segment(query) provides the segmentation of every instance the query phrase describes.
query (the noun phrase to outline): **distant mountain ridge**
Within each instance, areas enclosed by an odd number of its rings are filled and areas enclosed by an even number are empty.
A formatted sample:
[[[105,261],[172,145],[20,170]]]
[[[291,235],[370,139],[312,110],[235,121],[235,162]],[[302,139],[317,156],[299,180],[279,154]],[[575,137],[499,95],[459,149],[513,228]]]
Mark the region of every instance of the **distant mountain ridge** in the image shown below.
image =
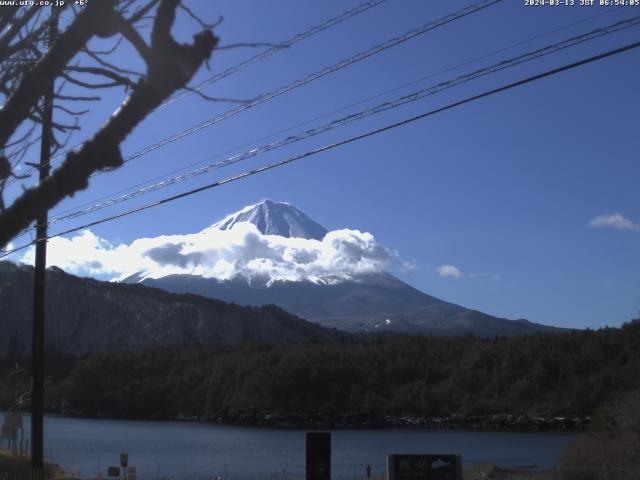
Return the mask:
[[[281,343],[331,342],[345,336],[298,318],[274,306],[256,308],[233,305],[192,294],[180,295],[139,285],[105,282],[73,276],[54,267],[47,270],[46,301],[46,331],[47,347],[62,353],[80,355],[92,352],[134,350],[154,346],[206,344],[237,344],[246,341]],[[4,262],[0,263],[0,355],[29,353],[31,346],[32,300],[34,267]]]
[[[159,278],[149,278],[142,272],[123,280],[130,283],[141,283],[176,293],[189,292],[238,304],[255,306],[275,304],[289,312],[323,326],[354,332],[388,331],[415,334],[458,335],[469,333],[484,336],[530,334],[539,331],[558,331],[562,329],[521,320],[507,320],[447,302],[419,291],[387,272],[354,275],[345,280],[327,282],[295,281],[275,281],[267,282],[237,276],[229,280],[221,280],[193,275],[170,275]],[[241,222],[252,222],[262,234],[322,240],[328,231],[290,203],[266,200],[257,204],[248,206],[216,223],[212,228],[229,229]]]
[[[470,334],[486,337],[531,334],[538,331],[555,332],[563,329],[534,323],[526,320],[509,320],[496,317],[435,298],[417,290],[388,273],[368,275],[352,280],[326,285],[309,282],[276,282],[269,284],[251,284],[241,278],[223,281],[191,275],[172,275],[156,279],[145,279],[142,284],[177,293],[189,292],[208,297],[244,305],[260,305],[275,304],[289,312],[325,327],[351,332],[368,332],[385,331],[398,333],[442,335],[451,336]]]

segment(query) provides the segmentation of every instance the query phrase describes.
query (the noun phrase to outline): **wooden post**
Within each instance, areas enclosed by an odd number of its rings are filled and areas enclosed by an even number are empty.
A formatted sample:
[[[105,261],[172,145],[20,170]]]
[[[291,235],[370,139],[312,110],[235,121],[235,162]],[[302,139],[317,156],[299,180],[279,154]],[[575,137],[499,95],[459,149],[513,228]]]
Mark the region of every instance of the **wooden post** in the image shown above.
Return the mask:
[[[307,433],[306,442],[306,480],[330,480],[331,476],[331,434],[324,432],[315,432],[311,433]]]
[[[44,334],[46,263],[46,245],[48,214],[47,210],[43,209],[38,216],[36,224],[37,236],[38,241],[35,247],[35,274],[33,316],[32,349],[31,453],[32,475],[32,480],[44,480],[43,418],[44,388]],[[54,78],[52,74],[43,99],[42,131],[41,140],[39,175],[40,183],[49,177],[52,140],[53,105],[54,97]],[[50,26],[48,44],[52,45],[57,35],[57,22],[53,22]],[[55,14],[55,7],[51,6],[51,15]]]

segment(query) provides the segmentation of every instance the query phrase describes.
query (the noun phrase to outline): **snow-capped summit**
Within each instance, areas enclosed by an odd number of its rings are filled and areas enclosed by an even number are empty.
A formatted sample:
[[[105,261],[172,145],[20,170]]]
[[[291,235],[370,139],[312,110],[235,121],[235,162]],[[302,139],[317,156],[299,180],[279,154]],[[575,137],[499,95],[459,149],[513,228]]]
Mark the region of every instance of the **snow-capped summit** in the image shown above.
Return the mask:
[[[146,265],[150,264],[155,271],[140,271],[123,279],[123,283],[138,283],[176,293],[190,293],[242,305],[276,305],[299,317],[324,326],[349,331],[391,331],[405,333],[451,335],[470,333],[482,336],[511,335],[553,330],[553,328],[521,320],[513,321],[496,317],[433,297],[412,287],[385,270],[394,255],[376,243],[372,234],[346,229],[329,232],[290,203],[266,200],[241,209],[197,234],[164,236],[152,246],[149,242],[137,244]],[[233,226],[243,222],[252,222],[262,235],[257,235],[254,229],[240,228],[230,233]],[[319,242],[295,240],[300,238]]]
[[[327,229],[314,221],[293,205],[289,203],[265,200],[257,204],[248,206],[230,215],[212,226],[221,230],[228,230],[238,223],[243,222],[252,222],[260,232],[266,235],[279,235],[277,236],[322,240],[328,231]]]

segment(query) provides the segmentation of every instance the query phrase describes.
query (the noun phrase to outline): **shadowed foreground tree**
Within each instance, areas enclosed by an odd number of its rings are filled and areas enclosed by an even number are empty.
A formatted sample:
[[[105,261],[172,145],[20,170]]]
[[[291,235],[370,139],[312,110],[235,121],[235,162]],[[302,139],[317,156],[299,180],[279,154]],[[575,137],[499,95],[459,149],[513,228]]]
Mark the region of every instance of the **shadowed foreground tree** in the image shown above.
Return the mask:
[[[620,480],[635,479],[640,477],[640,390],[636,389],[620,393],[600,408],[596,414],[592,426],[587,434],[574,442],[564,456],[561,465],[564,471],[563,480]]]
[[[128,93],[120,108],[78,148],[66,154],[62,162],[47,179],[24,191],[9,205],[0,202],[0,248],[5,247],[11,239],[25,229],[43,213],[67,197],[87,188],[89,176],[98,171],[119,168],[123,163],[120,145],[142,120],[176,91],[185,87],[196,72],[210,57],[219,40],[211,31],[214,26],[203,23],[179,0],[99,0],[75,10],[69,5],[60,8],[53,13],[42,7],[0,7],[0,95],[4,99],[0,113],[0,198],[7,183],[20,177],[16,169],[32,145],[39,141],[37,137],[44,107],[42,99],[51,79],[56,80],[55,107],[73,121],[65,123],[54,122],[53,129],[61,138],[54,137],[53,148],[60,149],[65,143],[64,136],[78,129],[78,116],[85,113],[68,106],[100,99],[93,93],[87,95],[84,91],[123,86]],[[189,44],[178,43],[170,33],[180,7],[204,27]],[[129,42],[143,61],[146,71],[136,72],[119,65],[113,53],[123,41]],[[72,16],[54,37],[50,37],[51,25],[64,13]],[[107,50],[97,52],[90,41],[112,38],[116,45]],[[140,28],[151,23],[151,30],[146,39]],[[74,92],[69,95],[65,87]]]

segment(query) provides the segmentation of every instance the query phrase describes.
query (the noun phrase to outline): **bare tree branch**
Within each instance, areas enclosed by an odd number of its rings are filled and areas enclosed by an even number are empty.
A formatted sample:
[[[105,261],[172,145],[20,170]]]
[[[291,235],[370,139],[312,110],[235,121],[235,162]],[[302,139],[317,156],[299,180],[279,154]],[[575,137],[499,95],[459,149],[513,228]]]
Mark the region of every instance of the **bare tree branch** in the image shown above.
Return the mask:
[[[113,14],[114,0],[103,0],[99,2],[90,2],[84,10],[76,17],[74,21],[58,38],[43,58],[30,70],[23,75],[19,85],[7,100],[0,112],[0,145],[4,145],[27,116],[29,111],[36,105],[50,78],[57,76],[68,63],[104,25],[105,21]]]
[[[146,5],[142,7],[133,14],[131,18],[127,19],[128,22],[133,25],[134,24],[145,17],[146,14],[157,4],[159,0],[150,0]]]
[[[93,75],[103,76],[109,78],[114,82],[124,86],[131,87],[135,86],[135,82],[134,82],[127,77],[121,75],[105,68],[95,67],[68,66],[64,68],[65,72],[71,71],[74,72],[85,73]],[[63,74],[64,77],[68,79],[68,75]]]
[[[54,109],[62,111],[67,114],[73,116],[80,116],[85,115],[91,111],[87,109],[79,111],[73,110],[71,110],[61,105],[54,105],[53,107]]]
[[[32,134],[35,129],[36,125],[34,123],[27,131],[25,134],[12,142],[7,143],[4,147],[5,149],[16,145],[22,142],[26,139]]]
[[[100,55],[95,53],[89,49],[86,48],[82,51],[95,61],[106,68],[120,73],[126,75],[130,75],[140,77],[144,76],[143,73],[119,67],[113,64],[102,59]]]
[[[122,82],[112,81],[114,82],[96,83],[92,83],[83,81],[75,78],[65,73],[61,73],[61,75],[59,75],[70,83],[87,89],[103,89],[123,86]]]
[[[8,30],[0,39],[0,58],[6,57],[10,44],[13,40],[19,34],[22,29],[29,21],[39,10],[35,8],[30,8],[20,17],[16,21],[12,22],[11,26]]]
[[[97,55],[109,55],[116,51],[121,44],[123,40],[124,36],[118,36],[117,40],[114,45],[114,46],[106,50],[101,51],[97,50],[92,50],[92,54],[93,53]]]
[[[152,54],[150,48],[138,32],[131,23],[118,16],[117,19],[119,29],[122,34],[136,49],[148,66],[152,60]]]
[[[19,12],[19,7],[15,6],[8,6],[10,7],[0,10],[0,33],[12,22],[15,16]]]
[[[7,55],[11,55],[31,44],[37,39],[41,37],[58,18],[62,10],[63,9],[56,9],[53,14],[45,21],[39,24],[38,27],[31,31],[18,42],[11,45],[7,49]],[[2,56],[2,52],[0,50],[0,57]],[[31,10],[36,10],[32,8]]]
[[[55,98],[60,100],[79,101],[100,101],[102,97],[96,96],[87,96],[65,95],[57,94],[56,93]]]
[[[212,29],[216,27],[223,21],[223,17],[221,15],[218,20],[212,24],[207,24],[188,7],[182,3],[179,4],[179,8],[187,13],[189,17],[190,17],[203,28],[208,29]]]
[[[178,89],[183,88],[195,73],[210,56],[219,40],[210,30],[205,30],[194,36],[193,44],[178,44],[170,34],[179,0],[161,0],[156,13],[151,36],[151,45],[147,53],[148,73],[134,87],[129,97],[98,132],[78,149],[68,153],[63,163],[44,181],[22,193],[0,216],[0,246],[5,246],[11,238],[26,228],[44,211],[51,208],[65,198],[87,188],[90,176],[97,171],[117,168],[124,163],[120,150],[120,144],[144,118]],[[71,39],[70,47],[76,53],[85,45],[78,40],[88,41],[95,18],[89,16],[88,24]],[[49,59],[49,65],[54,70],[44,71],[60,74],[65,66],[61,61],[62,53],[56,52],[56,61]],[[4,142],[3,137],[11,134],[15,128],[5,127],[1,120],[4,112],[0,111],[0,144]],[[54,52],[55,44],[34,69],[34,71]],[[86,15],[91,5],[104,5],[100,2],[93,2],[77,16]],[[112,9],[107,12],[100,10],[103,15],[120,16]],[[26,117],[30,109],[17,110],[14,105],[14,110]]]
[[[213,97],[205,94],[199,90],[193,87],[185,86],[184,89],[197,95],[201,98],[208,101],[215,102],[233,103],[242,104],[251,102],[254,99],[235,99],[220,97]]]

